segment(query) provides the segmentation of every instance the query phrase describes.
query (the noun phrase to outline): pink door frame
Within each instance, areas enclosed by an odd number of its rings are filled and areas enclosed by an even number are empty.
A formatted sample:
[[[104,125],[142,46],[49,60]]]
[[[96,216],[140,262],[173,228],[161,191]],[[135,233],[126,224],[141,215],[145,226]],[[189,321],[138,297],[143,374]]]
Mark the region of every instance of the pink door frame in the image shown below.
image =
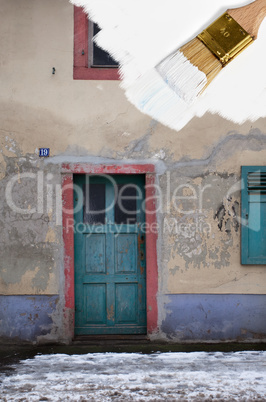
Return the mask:
[[[73,206],[73,174],[145,174],[145,201],[146,215],[146,284],[147,318],[147,333],[150,334],[158,330],[158,308],[157,303],[158,281],[157,248],[157,228],[156,207],[155,166],[151,164],[137,164],[115,165],[101,164],[97,165],[91,164],[76,163],[74,164],[62,164],[62,214],[64,253],[65,298],[64,321],[65,331],[65,335],[70,341],[74,336],[74,316],[75,306],[74,283],[74,229]]]
[[[84,11],[82,7],[74,6],[74,61],[73,78],[80,80],[118,80],[120,79],[118,71],[118,68],[90,68],[88,64],[88,51],[89,47],[88,38],[88,25],[89,23],[87,14]]]

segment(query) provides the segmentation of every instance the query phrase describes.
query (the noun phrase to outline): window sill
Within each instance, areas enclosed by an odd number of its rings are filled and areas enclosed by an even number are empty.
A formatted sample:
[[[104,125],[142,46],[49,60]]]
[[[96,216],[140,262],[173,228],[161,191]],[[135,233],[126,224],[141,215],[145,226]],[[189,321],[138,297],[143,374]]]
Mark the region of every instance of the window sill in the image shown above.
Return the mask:
[[[74,66],[73,74],[73,78],[77,80],[120,80],[118,70],[117,68],[107,69],[109,68],[95,68],[81,67],[76,67]]]

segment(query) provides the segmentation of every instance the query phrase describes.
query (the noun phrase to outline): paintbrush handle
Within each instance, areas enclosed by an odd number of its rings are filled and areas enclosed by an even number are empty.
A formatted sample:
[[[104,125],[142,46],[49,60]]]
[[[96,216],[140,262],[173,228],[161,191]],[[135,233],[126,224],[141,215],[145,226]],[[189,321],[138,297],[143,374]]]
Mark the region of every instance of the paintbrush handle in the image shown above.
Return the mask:
[[[234,9],[230,9],[227,11],[241,26],[243,28],[255,39],[257,38],[259,28],[262,22],[266,15],[266,0],[257,0],[252,3],[246,6]]]

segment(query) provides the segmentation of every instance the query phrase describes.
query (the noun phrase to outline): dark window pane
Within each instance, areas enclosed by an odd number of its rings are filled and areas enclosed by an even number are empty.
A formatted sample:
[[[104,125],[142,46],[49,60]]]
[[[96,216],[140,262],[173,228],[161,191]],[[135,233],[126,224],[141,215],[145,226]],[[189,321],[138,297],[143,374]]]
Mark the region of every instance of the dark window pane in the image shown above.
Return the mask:
[[[85,184],[83,189],[84,195],[84,223],[93,224],[105,224],[105,184],[99,184],[89,183],[86,187]]]
[[[93,43],[93,65],[96,66],[118,66],[118,65],[117,61],[112,58],[107,52],[97,46],[97,44]],[[100,30],[100,29],[97,24],[93,24],[93,36],[95,36]]]
[[[132,184],[117,184],[117,198],[115,206],[115,223],[120,224],[132,224],[136,223],[136,216],[137,202],[136,204],[137,191],[136,186]]]

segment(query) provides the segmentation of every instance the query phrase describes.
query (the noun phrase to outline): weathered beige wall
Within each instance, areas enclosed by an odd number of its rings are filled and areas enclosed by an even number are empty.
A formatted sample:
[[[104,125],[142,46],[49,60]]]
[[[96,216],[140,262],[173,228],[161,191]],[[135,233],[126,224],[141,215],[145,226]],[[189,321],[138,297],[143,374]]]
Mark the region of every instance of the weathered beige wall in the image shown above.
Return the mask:
[[[22,153],[33,153],[36,147],[49,145],[53,155],[63,152],[69,147],[79,147],[92,154],[111,153],[115,155],[133,140],[142,136],[149,130],[150,119],[137,112],[126,100],[118,82],[80,81],[73,79],[73,6],[66,0],[47,1],[37,0],[9,1],[1,0],[1,40],[0,44],[1,76],[1,92],[0,96],[2,117],[2,129],[4,133],[12,132],[12,138],[17,139]],[[56,67],[56,74],[52,75],[52,67]]]
[[[0,68],[1,80],[0,103],[0,132],[1,150],[0,157],[1,199],[4,200],[6,186],[10,178],[28,171],[43,171],[45,176],[52,173],[54,185],[61,185],[60,167],[55,161],[49,165],[39,160],[36,149],[40,147],[50,147],[52,156],[67,161],[70,156],[77,160],[82,157],[89,161],[91,156],[121,160],[129,159],[161,161],[159,182],[164,195],[166,190],[167,172],[170,172],[172,194],[177,186],[188,182],[196,188],[200,185],[210,185],[211,190],[204,193],[201,215],[197,211],[190,216],[177,212],[171,205],[169,211],[163,210],[158,215],[161,228],[158,244],[160,293],[266,293],[266,267],[240,266],[240,231],[235,229],[232,215],[226,210],[228,220],[231,224],[231,233],[218,227],[219,219],[215,217],[231,186],[239,180],[241,165],[266,165],[266,119],[261,119],[254,123],[246,122],[241,127],[218,116],[207,115],[200,119],[196,118],[179,132],[172,131],[137,111],[126,99],[117,81],[73,81],[73,6],[66,0],[0,0]],[[63,289],[62,238],[61,228],[54,215],[45,210],[41,216],[37,214],[29,219],[15,217],[3,201],[1,208],[1,249],[3,254],[0,287],[0,294],[54,294]],[[210,233],[164,233],[165,219],[176,218],[178,222],[192,223],[199,217],[210,229]],[[20,201],[29,207],[27,186],[18,190]],[[238,192],[234,197],[239,204],[240,200]],[[52,67],[56,67],[56,74],[52,75]]]

